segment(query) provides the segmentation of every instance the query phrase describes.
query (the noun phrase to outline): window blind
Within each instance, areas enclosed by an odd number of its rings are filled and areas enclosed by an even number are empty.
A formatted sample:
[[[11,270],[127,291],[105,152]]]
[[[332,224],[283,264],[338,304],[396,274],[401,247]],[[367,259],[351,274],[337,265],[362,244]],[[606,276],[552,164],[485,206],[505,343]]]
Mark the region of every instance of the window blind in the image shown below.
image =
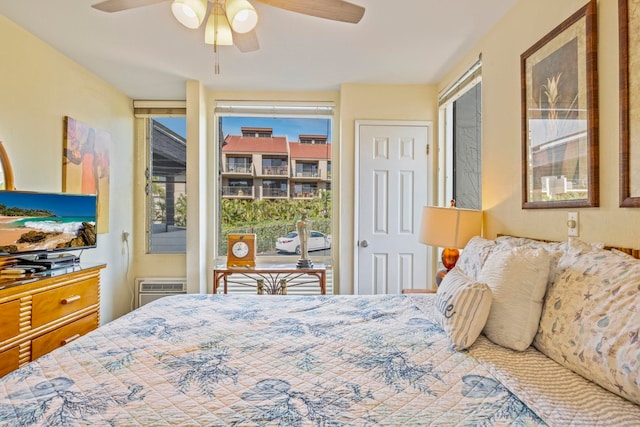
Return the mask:
[[[302,102],[298,101],[284,102],[246,101],[238,101],[218,100],[215,104],[215,114],[236,115],[279,116],[290,116],[322,117],[333,116],[335,106],[333,102],[320,101],[316,102]]]
[[[475,85],[481,78],[482,70],[482,59],[480,55],[478,60],[464,73],[452,84],[442,91],[439,97],[439,107],[451,101],[466,91],[468,87]]]

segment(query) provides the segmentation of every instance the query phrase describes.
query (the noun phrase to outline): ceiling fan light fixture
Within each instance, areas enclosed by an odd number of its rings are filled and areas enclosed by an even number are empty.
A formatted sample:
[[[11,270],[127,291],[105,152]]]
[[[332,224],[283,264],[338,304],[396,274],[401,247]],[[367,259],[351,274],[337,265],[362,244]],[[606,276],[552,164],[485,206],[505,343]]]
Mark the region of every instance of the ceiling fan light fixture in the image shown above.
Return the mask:
[[[211,12],[205,28],[205,43],[219,46],[222,45],[228,46],[233,45],[233,40],[232,31],[227,18],[221,8],[217,3]]]
[[[226,15],[233,31],[240,33],[246,33],[254,29],[258,20],[258,16],[254,7],[246,0],[226,0]]]
[[[207,7],[207,0],[173,0],[171,7],[172,12],[175,18],[184,26],[191,29],[196,29],[201,25],[205,18]]]

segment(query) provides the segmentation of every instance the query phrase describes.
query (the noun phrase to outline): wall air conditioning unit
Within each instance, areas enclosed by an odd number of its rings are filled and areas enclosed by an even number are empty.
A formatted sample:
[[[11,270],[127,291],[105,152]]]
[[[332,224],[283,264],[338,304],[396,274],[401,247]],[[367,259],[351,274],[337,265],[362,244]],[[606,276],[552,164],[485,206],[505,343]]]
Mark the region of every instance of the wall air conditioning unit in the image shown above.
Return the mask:
[[[160,298],[167,296],[187,293],[186,278],[135,278],[136,298],[136,308]]]

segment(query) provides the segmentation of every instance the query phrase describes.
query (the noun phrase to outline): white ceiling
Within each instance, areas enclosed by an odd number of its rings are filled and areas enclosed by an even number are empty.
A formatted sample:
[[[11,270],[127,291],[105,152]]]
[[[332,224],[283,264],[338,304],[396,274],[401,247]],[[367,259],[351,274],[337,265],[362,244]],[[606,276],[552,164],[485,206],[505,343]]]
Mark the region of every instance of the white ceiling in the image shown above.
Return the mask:
[[[313,91],[338,90],[341,83],[431,84],[438,83],[449,69],[496,23],[517,0],[349,0],[367,8],[359,24],[340,23],[302,15],[254,2],[259,15],[257,32],[261,48],[258,52],[240,53],[235,46],[219,47],[220,75],[214,75],[214,55],[212,46],[204,44],[204,29],[190,30],[179,24],[171,14],[169,0],[154,5],[110,14],[90,8],[97,0],[0,0],[0,13],[62,52],[134,99],[185,99],[185,80],[199,80],[209,89],[226,90],[252,90]]]

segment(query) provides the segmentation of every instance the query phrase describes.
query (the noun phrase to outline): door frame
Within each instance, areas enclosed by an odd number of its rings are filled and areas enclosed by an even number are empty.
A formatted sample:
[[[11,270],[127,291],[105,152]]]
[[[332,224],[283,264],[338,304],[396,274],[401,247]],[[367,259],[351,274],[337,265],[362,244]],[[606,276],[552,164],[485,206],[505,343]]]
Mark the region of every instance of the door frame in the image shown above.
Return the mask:
[[[437,180],[437,174],[433,173],[435,155],[437,147],[433,142],[433,122],[428,120],[422,121],[386,120],[355,120],[354,163],[354,198],[353,221],[353,234],[352,238],[353,246],[353,280],[354,282],[353,291],[356,295],[359,287],[359,225],[360,183],[359,179],[360,167],[360,127],[362,126],[427,127],[427,144],[429,148],[429,154],[430,164],[428,164],[430,176],[432,180],[427,187],[426,204],[433,205],[433,196],[434,180]],[[432,246],[427,246],[427,274],[431,276],[435,275],[435,269],[434,252]]]

